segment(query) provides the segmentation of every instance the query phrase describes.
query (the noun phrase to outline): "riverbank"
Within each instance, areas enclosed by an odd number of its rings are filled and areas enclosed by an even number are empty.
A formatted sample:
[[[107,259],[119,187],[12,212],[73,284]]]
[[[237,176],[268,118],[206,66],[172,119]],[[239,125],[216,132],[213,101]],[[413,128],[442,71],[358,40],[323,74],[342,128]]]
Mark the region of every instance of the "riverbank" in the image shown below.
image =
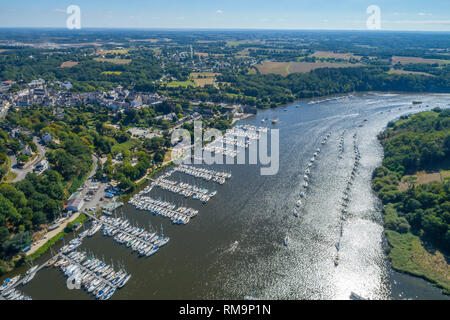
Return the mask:
[[[37,242],[33,244],[30,250],[26,252],[27,260],[33,260],[37,258],[43,254],[61,238],[69,234],[65,230],[69,223],[81,223],[88,219],[86,216],[80,212],[74,214],[57,228],[47,233],[46,233],[45,237],[41,239]]]
[[[119,201],[124,202],[122,203],[127,203],[130,198],[137,193],[145,188],[147,180],[150,178],[152,178],[157,174],[163,170],[173,165],[173,161],[169,161],[164,163],[159,167],[153,170],[143,177],[137,181],[136,180],[136,185],[135,189],[131,192],[124,194],[119,197]]]
[[[259,166],[245,165],[214,165],[211,169],[232,172],[233,178],[223,186],[176,173],[173,179],[219,191],[214,199],[206,204],[157,188],[152,189],[150,197],[199,210],[199,215],[188,225],[173,225],[169,219],[146,213],[126,204],[118,210],[119,215],[144,228],[162,229],[171,240],[167,247],[148,259],[143,259],[99,233],[84,240],[79,250],[89,252],[108,261],[120,261],[133,276],[126,288],[117,292],[113,298],[118,300],[141,299],[239,299],[254,292],[257,297],[264,299],[346,300],[352,292],[370,300],[403,299],[446,299],[439,289],[417,277],[394,271],[387,260],[383,247],[384,233],[379,203],[370,185],[373,170],[380,165],[383,153],[376,136],[390,121],[410,112],[411,100],[423,100],[425,105],[441,101],[441,107],[449,100],[423,96],[386,96],[371,95],[311,104],[307,101],[293,103],[286,111],[266,110],[258,113],[256,117],[244,120],[243,124],[260,126],[264,118],[279,118],[280,138],[280,170],[276,176],[261,176]],[[51,268],[44,270],[30,283],[23,287],[23,292],[35,299],[86,299],[86,293],[78,290],[68,290],[59,273]],[[335,267],[336,242],[340,235],[339,229],[335,227],[340,220],[339,204],[353,165],[354,152],[352,148],[353,134],[357,132],[357,142],[361,155],[361,165],[350,190],[349,215],[344,225],[339,253],[339,266]],[[311,183],[303,203],[301,214],[297,219],[291,214],[300,193],[304,189],[297,174],[310,160],[319,145],[322,151],[312,170]],[[345,130],[345,146],[343,158],[339,160],[338,136]],[[334,134],[324,147],[319,144],[329,131]],[[34,262],[42,265],[47,260],[49,252]],[[290,239],[289,248],[283,247],[283,240],[288,233]],[[237,248],[230,250],[236,240],[239,244]],[[28,268],[24,266],[20,272],[25,272]],[[147,184],[144,180],[138,188]]]
[[[410,233],[403,234],[390,230],[386,230],[385,234],[390,247],[388,250],[388,257],[394,270],[414,276],[419,277],[442,289],[442,292],[447,295],[450,295],[450,288],[449,267],[443,254],[436,250],[434,254],[428,252],[422,244],[420,238]]]
[[[445,214],[448,210],[449,197],[448,190],[448,181],[436,181],[432,182],[418,179],[415,175],[423,170],[431,172],[447,169],[448,163],[446,153],[450,152],[445,145],[446,138],[450,133],[450,129],[446,123],[450,118],[449,110],[436,109],[432,111],[422,112],[402,117],[398,120],[389,124],[387,129],[378,136],[384,149],[383,166],[376,168],[373,173],[372,186],[383,203],[383,219],[386,238],[388,242],[387,255],[393,269],[397,271],[425,279],[441,289],[444,294],[450,295],[450,267],[447,254],[443,249],[448,247],[447,231],[449,227]],[[410,183],[407,189],[399,187],[404,177],[409,177]],[[428,148],[432,145],[434,149],[440,151],[432,151]]]

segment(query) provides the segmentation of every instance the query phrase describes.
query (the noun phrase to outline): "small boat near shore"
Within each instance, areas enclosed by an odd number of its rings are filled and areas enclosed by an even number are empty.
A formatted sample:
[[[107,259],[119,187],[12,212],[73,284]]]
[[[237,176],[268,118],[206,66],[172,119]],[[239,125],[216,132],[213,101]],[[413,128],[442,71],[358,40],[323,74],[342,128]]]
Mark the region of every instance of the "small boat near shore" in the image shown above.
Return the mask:
[[[334,264],[336,268],[339,264],[339,257],[337,254],[334,260]]]
[[[359,295],[353,292],[351,292],[350,297],[351,300],[368,300]]]

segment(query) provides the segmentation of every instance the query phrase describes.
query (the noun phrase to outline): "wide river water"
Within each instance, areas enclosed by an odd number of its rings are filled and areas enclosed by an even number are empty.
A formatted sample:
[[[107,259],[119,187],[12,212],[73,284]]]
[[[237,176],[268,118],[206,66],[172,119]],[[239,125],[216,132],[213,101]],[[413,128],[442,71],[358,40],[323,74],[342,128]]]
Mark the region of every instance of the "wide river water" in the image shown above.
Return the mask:
[[[370,93],[325,100],[325,98],[298,101],[284,108],[261,111],[254,117],[238,122],[280,129],[280,166],[278,174],[271,176],[260,176],[260,165],[223,165],[210,167],[231,172],[233,177],[223,186],[178,173],[169,178],[204,186],[211,190],[218,190],[217,195],[205,205],[159,189],[152,190],[150,195],[181,205],[200,209],[199,215],[186,226],[172,225],[169,220],[126,205],[118,210],[135,223],[147,228],[150,222],[155,228],[164,227],[164,234],[170,237],[170,242],[155,255],[149,258],[140,258],[128,248],[99,233],[85,240],[81,248],[89,250],[105,260],[124,263],[132,277],[128,284],[114,295],[112,299],[242,299],[247,295],[265,299],[348,299],[352,291],[366,298],[375,299],[448,299],[440,291],[421,279],[398,273],[391,269],[384,253],[385,242],[379,201],[371,189],[371,175],[374,168],[381,164],[383,152],[376,135],[385,128],[388,122],[406,114],[436,107],[449,107],[450,95],[388,94]],[[32,282],[20,289],[35,299],[94,299],[83,290],[68,290],[65,279],[59,270],[53,268],[40,271]],[[354,163],[353,138],[354,133],[361,155],[361,165],[351,189],[347,220],[343,224],[342,239],[340,235],[340,202]],[[300,216],[296,218],[291,214],[301,191],[304,169],[318,146],[323,149],[311,170],[311,181]],[[339,160],[338,139],[344,133],[344,157]],[[336,241],[340,241],[339,266],[334,265]],[[319,144],[328,132],[333,132],[326,146]],[[289,246],[285,247],[282,242],[287,234],[290,238]],[[279,118],[276,125],[261,120]],[[421,106],[411,104],[415,100],[423,101]],[[231,249],[234,241],[240,242],[236,249]],[[38,263],[48,259],[48,254],[40,258]]]

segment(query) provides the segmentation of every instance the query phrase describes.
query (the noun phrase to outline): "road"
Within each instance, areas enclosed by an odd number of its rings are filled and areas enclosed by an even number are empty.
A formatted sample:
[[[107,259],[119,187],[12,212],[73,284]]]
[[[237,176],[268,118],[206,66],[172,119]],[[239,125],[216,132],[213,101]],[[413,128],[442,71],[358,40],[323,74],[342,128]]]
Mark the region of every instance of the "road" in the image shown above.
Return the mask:
[[[171,133],[175,130],[180,128],[185,124],[187,124],[201,119],[201,115],[197,116],[196,118],[188,120],[189,121],[183,122],[169,129],[168,132]]]
[[[8,101],[6,105],[4,106],[6,107],[1,108],[0,111],[0,119],[4,117],[7,113],[10,107],[10,103]]]
[[[93,197],[91,201],[85,203],[79,212],[75,213],[54,230],[47,232],[45,236],[41,239],[33,244],[30,250],[26,253],[27,257],[35,252],[41,247],[50,239],[56,236],[56,235],[64,230],[68,223],[72,222],[77,219],[82,212],[87,209],[91,207],[96,207],[98,210],[103,204],[103,202],[99,200],[104,197],[106,185],[105,183],[99,183],[99,189]],[[93,154],[92,157],[94,164],[93,168],[89,174],[87,179],[85,183],[85,186],[81,192],[83,197],[86,197],[88,191],[91,186],[95,184],[90,180],[97,170],[98,164],[98,158]]]
[[[33,172],[33,168],[34,169],[36,164],[38,163],[44,158],[47,151],[47,148],[40,143],[40,138],[39,138],[35,136],[32,141],[36,144],[38,151],[38,156],[32,162],[27,164],[24,168],[21,169],[17,167],[17,160],[16,156],[11,156],[11,171],[15,173],[17,175],[16,178],[11,182],[16,182],[20,181],[24,179],[28,173]]]
[[[94,162],[94,166],[89,175],[85,183],[85,186],[82,192],[83,197],[86,197],[90,187],[94,186],[98,186],[98,189],[95,194],[91,196],[91,200],[89,202],[85,202],[81,210],[82,211],[86,210],[93,207],[97,210],[101,208],[106,202],[100,199],[105,199],[105,191],[104,191],[108,184],[103,182],[92,182],[92,178],[95,174],[97,170],[99,160],[97,156],[93,155],[92,154],[92,158]]]

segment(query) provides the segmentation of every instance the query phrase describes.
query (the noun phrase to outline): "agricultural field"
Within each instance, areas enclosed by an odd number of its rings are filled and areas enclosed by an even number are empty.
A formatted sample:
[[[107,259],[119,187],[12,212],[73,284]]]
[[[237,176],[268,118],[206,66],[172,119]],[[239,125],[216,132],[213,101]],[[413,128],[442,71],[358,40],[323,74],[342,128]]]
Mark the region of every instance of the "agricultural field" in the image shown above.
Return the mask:
[[[215,40],[197,40],[196,43],[205,44],[212,43],[216,43],[219,41]]]
[[[362,57],[360,56],[355,56],[351,53],[336,53],[329,51],[317,51],[313,54],[312,55],[313,57],[322,58],[329,58],[340,59],[349,61],[351,59],[361,60]]]
[[[123,73],[120,71],[106,71],[102,72],[102,74],[107,75],[112,75],[112,74],[116,75],[120,75]]]
[[[261,74],[279,74],[283,76],[289,75],[291,73],[306,73],[316,69],[323,68],[331,68],[354,67],[362,65],[358,63],[355,64],[345,63],[315,62],[273,62],[267,61],[260,65],[255,66]]]
[[[131,63],[132,61],[131,59],[127,59],[111,58],[94,58],[95,61],[102,62],[106,62],[121,65],[123,65]]]
[[[281,75],[286,76],[290,73],[289,70],[291,63],[287,62],[275,62],[267,61],[262,64],[256,66],[257,70],[262,74],[277,74]]]
[[[430,59],[415,57],[394,56],[392,58],[392,64],[396,64],[399,63],[403,65],[408,64],[436,64],[443,65],[450,64],[450,60],[440,59]]]
[[[60,65],[60,68],[70,68],[77,65],[79,63],[75,61],[66,61],[64,62]]]
[[[419,185],[426,184],[433,182],[437,182],[441,183],[442,182],[441,173],[426,173],[424,170],[413,175],[405,175],[399,185],[399,189],[400,191],[404,191],[408,189],[410,185],[415,185],[415,186]]]
[[[180,87],[187,87],[191,86],[195,87],[197,85],[192,80],[188,80],[186,81],[172,81],[167,83],[167,87],[171,88]]]
[[[149,38],[151,39],[130,39],[127,41],[134,42],[143,42],[156,43],[161,40],[162,41],[168,41],[168,39],[153,39]]]
[[[393,74],[404,74],[421,75],[429,76],[433,77],[434,75],[425,72],[409,71],[398,69],[391,68],[388,72],[388,73]]]
[[[263,40],[240,40],[238,41],[227,41],[226,46],[229,47],[235,47],[244,44],[262,44],[266,42]]]
[[[204,72],[200,73],[191,73],[190,77],[195,84],[200,87],[204,87],[206,85],[210,85],[214,84],[215,81],[217,76],[221,74],[218,73]]]
[[[111,50],[106,50],[97,52],[98,54],[105,55],[109,54],[112,55],[123,55],[128,53],[129,51],[129,49],[113,49]]]

